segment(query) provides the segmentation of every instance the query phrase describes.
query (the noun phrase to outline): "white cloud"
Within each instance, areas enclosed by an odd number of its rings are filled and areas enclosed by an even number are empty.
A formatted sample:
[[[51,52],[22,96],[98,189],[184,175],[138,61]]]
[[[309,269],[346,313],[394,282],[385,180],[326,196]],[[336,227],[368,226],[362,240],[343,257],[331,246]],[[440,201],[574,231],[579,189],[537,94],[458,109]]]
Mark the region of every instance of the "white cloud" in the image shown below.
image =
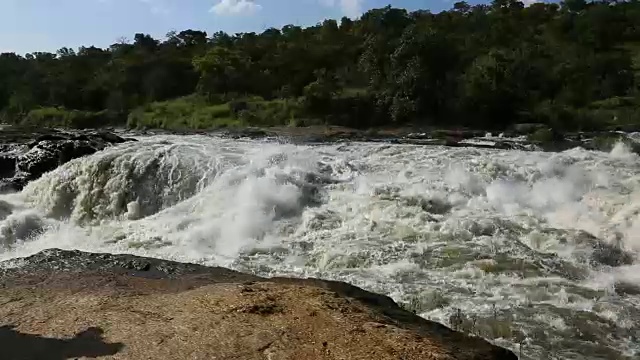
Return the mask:
[[[362,15],[362,5],[364,0],[320,0],[321,3],[327,6],[339,6],[344,14],[351,17],[356,17]]]
[[[263,7],[252,0],[221,0],[211,8],[210,11],[219,15],[243,15],[252,14],[260,10]]]

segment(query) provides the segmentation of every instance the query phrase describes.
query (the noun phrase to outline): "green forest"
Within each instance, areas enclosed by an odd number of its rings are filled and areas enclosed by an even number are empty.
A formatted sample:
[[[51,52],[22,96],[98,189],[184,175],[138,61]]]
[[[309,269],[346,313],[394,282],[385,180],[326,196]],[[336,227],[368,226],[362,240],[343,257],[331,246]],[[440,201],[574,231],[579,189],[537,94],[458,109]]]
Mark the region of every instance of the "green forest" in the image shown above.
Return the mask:
[[[95,47],[63,48],[54,53],[38,52],[22,56],[12,53],[0,54],[0,122],[28,125],[84,128],[125,125],[134,128],[201,129],[242,126],[282,126],[339,125],[357,128],[415,126],[447,128],[504,129],[515,123],[542,123],[560,131],[583,131],[618,128],[640,128],[640,1],[566,1],[558,3],[535,3],[528,6],[516,0],[496,0],[492,3],[472,6],[464,2],[455,3],[451,10],[435,13],[425,10],[411,12],[391,6],[366,12],[358,19],[327,20],[311,27],[285,26],[280,29],[270,28],[260,33],[213,33],[191,30],[170,33],[162,40],[142,33],[104,49]]]

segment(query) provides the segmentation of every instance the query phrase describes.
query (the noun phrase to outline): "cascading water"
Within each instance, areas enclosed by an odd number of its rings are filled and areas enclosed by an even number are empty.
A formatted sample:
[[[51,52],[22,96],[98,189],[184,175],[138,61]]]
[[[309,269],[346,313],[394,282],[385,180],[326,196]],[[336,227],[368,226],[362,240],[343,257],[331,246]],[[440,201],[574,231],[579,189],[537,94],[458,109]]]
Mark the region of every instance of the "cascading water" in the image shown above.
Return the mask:
[[[112,253],[125,253],[229,267],[266,276],[309,276],[346,281],[389,296],[425,317],[486,338],[521,353],[525,359],[622,359],[640,356],[640,270],[635,253],[640,249],[640,159],[620,145],[609,154],[576,149],[560,153],[526,152],[356,143],[352,144],[304,146],[257,141],[242,141],[203,136],[154,136],[127,143],[70,162],[27,186],[20,194],[0,195],[0,261],[28,255],[50,247]]]

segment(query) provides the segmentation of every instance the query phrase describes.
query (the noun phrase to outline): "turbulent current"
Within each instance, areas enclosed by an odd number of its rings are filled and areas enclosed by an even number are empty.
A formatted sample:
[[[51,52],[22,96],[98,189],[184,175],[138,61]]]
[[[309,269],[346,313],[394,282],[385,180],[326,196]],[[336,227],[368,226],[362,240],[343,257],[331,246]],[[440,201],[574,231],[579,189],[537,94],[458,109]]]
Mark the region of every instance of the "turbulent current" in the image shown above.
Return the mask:
[[[343,281],[387,295],[419,315],[506,346],[525,359],[631,359],[640,356],[640,205],[640,158],[619,144],[610,154],[575,149],[559,153],[528,152],[363,143],[319,145],[296,145],[265,141],[234,140],[205,136],[157,136],[143,137],[70,162],[29,184],[21,193],[0,195],[0,261],[29,255],[47,248],[77,249],[95,252],[125,253],[227,267],[264,276],[316,277]]]

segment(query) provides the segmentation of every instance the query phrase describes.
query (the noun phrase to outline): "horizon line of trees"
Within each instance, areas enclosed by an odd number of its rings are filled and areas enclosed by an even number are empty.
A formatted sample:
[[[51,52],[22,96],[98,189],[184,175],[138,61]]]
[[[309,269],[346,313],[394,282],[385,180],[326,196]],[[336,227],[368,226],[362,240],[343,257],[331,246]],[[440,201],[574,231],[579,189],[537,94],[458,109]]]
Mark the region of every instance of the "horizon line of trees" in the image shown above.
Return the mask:
[[[268,101],[285,100],[297,103],[304,117],[318,119],[323,122],[358,127],[412,124],[435,126],[462,126],[487,129],[503,128],[517,122],[542,122],[559,129],[590,129],[608,126],[640,124],[640,11],[640,1],[600,1],[568,0],[558,3],[536,3],[529,6],[514,0],[495,0],[491,3],[472,6],[465,2],[456,2],[451,10],[435,13],[425,10],[409,11],[389,6],[368,11],[358,19],[329,20],[305,28],[291,25],[235,35],[219,32],[210,35],[203,31],[191,30],[169,33],[163,41],[146,34],[135,34],[132,42],[120,42],[103,49],[97,47],[63,48],[54,53],[37,52],[21,56],[14,53],[0,53],[0,120],[19,124],[40,108],[57,108],[84,114],[100,114],[79,122],[79,127],[122,124],[131,112],[146,105],[196,94],[212,105],[256,97]]]

